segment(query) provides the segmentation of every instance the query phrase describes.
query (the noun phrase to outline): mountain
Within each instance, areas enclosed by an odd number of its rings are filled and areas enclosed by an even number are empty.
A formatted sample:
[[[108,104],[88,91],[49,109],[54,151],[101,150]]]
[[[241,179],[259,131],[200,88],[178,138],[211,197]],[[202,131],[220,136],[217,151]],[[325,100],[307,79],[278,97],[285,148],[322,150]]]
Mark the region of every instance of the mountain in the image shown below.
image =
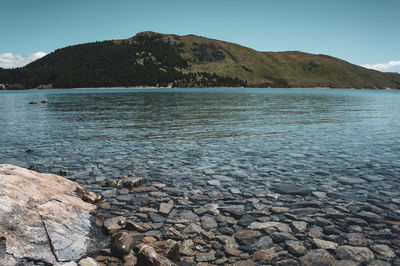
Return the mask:
[[[180,36],[171,34],[163,34],[152,32],[142,32],[131,38],[75,45],[56,50],[48,55],[21,68],[11,69],[0,69],[0,83],[5,83],[10,88],[29,88],[42,87],[67,88],[92,87],[143,86],[206,87],[224,86],[229,87],[321,87],[344,88],[400,88],[400,74],[394,73],[385,73],[364,68],[330,56],[304,53],[295,51],[281,52],[261,52],[236,44],[193,35]]]

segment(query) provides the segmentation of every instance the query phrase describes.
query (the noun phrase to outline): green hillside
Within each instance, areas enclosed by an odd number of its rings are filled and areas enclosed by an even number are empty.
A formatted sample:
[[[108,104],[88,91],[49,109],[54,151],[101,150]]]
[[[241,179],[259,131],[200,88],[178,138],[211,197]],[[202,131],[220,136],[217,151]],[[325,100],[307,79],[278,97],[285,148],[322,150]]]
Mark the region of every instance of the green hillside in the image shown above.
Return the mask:
[[[330,56],[309,54],[295,51],[283,52],[259,52],[252,49],[231,43],[192,35],[180,36],[169,34],[162,34],[151,32],[142,32],[131,38],[127,39],[99,42],[77,45],[59,49],[48,55],[22,68],[12,69],[0,69],[0,83],[7,84],[8,88],[34,88],[43,85],[50,85],[55,88],[92,87],[143,86],[205,87],[215,87],[219,86],[234,87],[244,86],[257,87],[318,87],[357,88],[400,88],[400,74],[394,73],[385,73],[360,67]]]

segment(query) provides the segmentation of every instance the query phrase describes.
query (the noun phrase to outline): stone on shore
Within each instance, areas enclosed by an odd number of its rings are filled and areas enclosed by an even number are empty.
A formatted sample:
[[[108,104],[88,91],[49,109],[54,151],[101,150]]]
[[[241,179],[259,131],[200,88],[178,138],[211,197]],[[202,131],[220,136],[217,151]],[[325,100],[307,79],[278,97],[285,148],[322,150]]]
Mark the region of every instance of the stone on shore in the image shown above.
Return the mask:
[[[0,239],[5,239],[5,252],[9,255],[0,258],[0,265],[6,265],[8,259],[23,263],[26,260],[42,262],[48,264],[54,264],[78,259],[87,254],[87,248],[86,244],[91,225],[90,220],[91,213],[97,207],[84,201],[76,193],[76,189],[83,189],[80,185],[57,175],[42,174],[12,165],[2,164],[0,170]]]
[[[377,244],[371,247],[374,251],[380,255],[381,255],[388,258],[392,258],[396,257],[395,253],[393,251],[389,246],[382,244]]]
[[[337,248],[338,244],[334,242],[324,240],[316,238],[314,238],[313,241],[314,245],[318,248],[320,249],[331,250],[335,250]]]
[[[357,262],[360,263],[371,261],[374,259],[374,255],[372,251],[369,249],[365,247],[357,247],[345,245],[343,246],[339,246],[336,250],[336,256],[343,260],[352,260]]]
[[[131,177],[133,178],[128,178],[124,179],[122,183],[124,187],[129,189],[141,186],[148,182],[146,178],[136,177]]]
[[[94,258],[88,257],[87,258],[81,259],[78,264],[80,266],[99,266],[100,264],[93,259]],[[62,266],[66,266],[65,264]]]
[[[103,224],[103,231],[108,234],[112,234],[111,235],[117,232],[117,231],[126,227],[126,218],[122,216],[118,216],[116,217],[110,218],[105,220]]]
[[[257,262],[262,265],[267,265],[269,264],[278,258],[278,254],[275,251],[271,250],[258,250],[252,257],[253,261]]]
[[[173,207],[174,203],[171,199],[168,203],[161,203],[160,205],[159,212],[165,215],[168,215]]]
[[[169,239],[170,240],[163,241],[159,241],[152,244],[151,245],[156,251],[157,252],[172,261],[175,262],[179,261],[180,257],[179,252],[180,254],[180,249],[181,247],[179,243],[173,240]]]
[[[306,266],[328,266],[335,261],[334,257],[327,251],[322,249],[314,249],[316,250],[311,250],[307,252],[304,256],[300,258],[300,264]]]
[[[133,238],[129,233],[123,232],[113,234],[111,246],[111,253],[117,257],[121,257],[129,254],[133,246],[134,242]]]
[[[152,247],[148,245],[143,245],[140,249],[138,253],[138,257],[137,264],[140,265],[150,265],[167,266],[171,266],[175,265],[174,263],[164,256],[156,252],[156,250]]]
[[[262,235],[262,233],[258,231],[250,230],[240,230],[236,232],[234,236],[239,243],[243,245],[249,245],[253,244],[258,237]]]

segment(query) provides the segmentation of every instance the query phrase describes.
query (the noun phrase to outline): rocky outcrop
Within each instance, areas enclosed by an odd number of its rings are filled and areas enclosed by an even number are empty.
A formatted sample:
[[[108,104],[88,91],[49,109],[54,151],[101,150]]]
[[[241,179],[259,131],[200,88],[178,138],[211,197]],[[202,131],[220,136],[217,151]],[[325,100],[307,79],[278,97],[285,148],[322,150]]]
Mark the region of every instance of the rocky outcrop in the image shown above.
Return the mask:
[[[0,168],[0,265],[15,265],[26,260],[54,264],[58,262],[77,260],[87,253],[86,244],[91,225],[90,220],[91,212],[95,210],[96,206],[83,201],[76,193],[77,189],[83,190],[81,186],[76,183],[56,175],[42,174],[15,166],[3,164]]]

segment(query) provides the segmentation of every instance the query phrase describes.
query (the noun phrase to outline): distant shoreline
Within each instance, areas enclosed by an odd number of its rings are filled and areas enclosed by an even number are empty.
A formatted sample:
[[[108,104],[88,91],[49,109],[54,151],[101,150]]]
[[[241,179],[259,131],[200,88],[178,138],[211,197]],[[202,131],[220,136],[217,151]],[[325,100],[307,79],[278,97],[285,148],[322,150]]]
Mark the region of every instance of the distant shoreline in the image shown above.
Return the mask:
[[[121,90],[144,89],[202,89],[288,89],[292,90],[305,89],[312,89],[329,90],[333,89],[346,90],[372,90],[376,91],[395,90],[400,90],[396,88],[347,88],[325,87],[292,87],[282,88],[260,87],[166,87],[144,86],[135,86],[133,87],[95,87],[69,88],[51,88],[42,89],[38,88],[24,89],[4,89],[0,91],[39,91],[62,90],[107,90],[112,89]]]

